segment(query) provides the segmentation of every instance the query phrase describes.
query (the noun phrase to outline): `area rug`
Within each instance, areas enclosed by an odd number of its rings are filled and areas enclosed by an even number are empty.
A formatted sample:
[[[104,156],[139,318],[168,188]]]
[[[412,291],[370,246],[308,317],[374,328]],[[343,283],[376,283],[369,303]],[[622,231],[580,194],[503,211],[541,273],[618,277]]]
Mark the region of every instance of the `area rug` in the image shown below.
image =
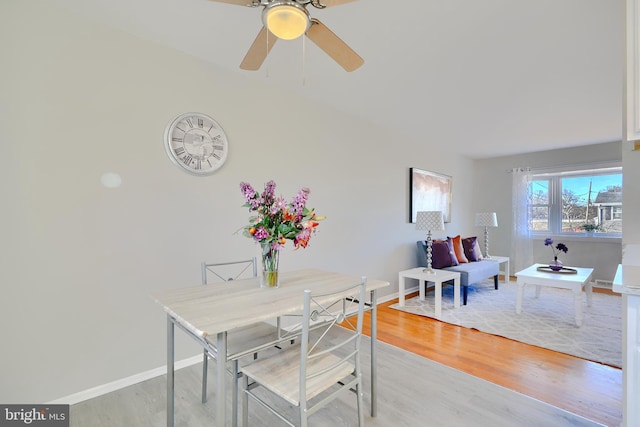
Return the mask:
[[[535,286],[525,286],[522,314],[517,315],[515,311],[517,285],[513,282],[506,284],[501,282],[498,290],[494,290],[493,279],[470,287],[468,291],[468,304],[457,309],[453,305],[453,286],[443,286],[442,316],[438,319],[444,322],[469,328],[612,366],[622,367],[622,302],[619,296],[593,292],[593,306],[587,307],[586,296],[583,302],[584,319],[581,327],[576,326],[572,293],[568,290],[549,288],[542,288],[540,298],[535,299]],[[399,307],[397,303],[390,306],[395,309],[423,316],[435,318],[434,295],[432,288],[427,292],[425,301],[420,301],[417,296],[406,301],[404,307]]]

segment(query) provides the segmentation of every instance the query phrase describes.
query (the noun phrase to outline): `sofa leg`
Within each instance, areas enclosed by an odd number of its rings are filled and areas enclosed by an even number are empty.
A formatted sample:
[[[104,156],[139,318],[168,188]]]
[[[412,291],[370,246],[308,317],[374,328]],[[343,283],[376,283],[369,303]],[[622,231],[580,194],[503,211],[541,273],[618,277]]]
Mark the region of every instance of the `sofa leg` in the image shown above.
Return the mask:
[[[495,275],[494,278],[494,286],[497,291],[499,287],[498,283],[499,283],[498,277],[499,279],[499,276],[497,275]]]
[[[463,305],[467,305],[467,296],[468,286],[463,286]]]

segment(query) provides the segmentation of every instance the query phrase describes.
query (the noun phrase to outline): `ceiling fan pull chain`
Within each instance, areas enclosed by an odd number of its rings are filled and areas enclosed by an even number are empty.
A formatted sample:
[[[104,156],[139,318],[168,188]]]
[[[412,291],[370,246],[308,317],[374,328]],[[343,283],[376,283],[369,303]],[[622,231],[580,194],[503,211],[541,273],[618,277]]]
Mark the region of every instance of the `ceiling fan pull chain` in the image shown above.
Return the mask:
[[[266,78],[270,77],[269,67],[270,61],[267,54],[265,58],[266,66],[265,68]],[[270,37],[271,35],[270,31],[266,30],[266,51],[269,52]]]
[[[306,87],[306,70],[305,66],[306,58],[306,37],[301,37],[302,41],[302,65],[301,63],[302,71],[302,87]]]

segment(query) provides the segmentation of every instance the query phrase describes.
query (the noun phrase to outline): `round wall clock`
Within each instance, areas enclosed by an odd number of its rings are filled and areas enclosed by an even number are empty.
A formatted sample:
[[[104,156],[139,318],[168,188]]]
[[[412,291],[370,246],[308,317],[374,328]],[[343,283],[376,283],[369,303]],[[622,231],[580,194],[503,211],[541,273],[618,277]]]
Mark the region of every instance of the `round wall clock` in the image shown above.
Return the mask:
[[[166,127],[164,135],[164,143],[167,154],[173,163],[185,171],[194,175],[203,176],[211,174],[221,167],[226,160],[228,152],[228,142],[226,134],[220,125],[212,118],[204,114],[192,112],[178,115]]]

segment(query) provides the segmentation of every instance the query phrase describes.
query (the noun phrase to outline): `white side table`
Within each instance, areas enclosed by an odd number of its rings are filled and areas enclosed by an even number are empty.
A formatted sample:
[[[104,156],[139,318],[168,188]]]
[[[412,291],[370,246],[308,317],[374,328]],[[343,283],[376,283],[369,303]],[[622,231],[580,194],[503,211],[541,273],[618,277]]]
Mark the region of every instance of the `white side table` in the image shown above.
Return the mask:
[[[441,317],[442,295],[442,283],[450,280],[454,280],[454,308],[460,308],[460,273],[452,271],[433,269],[434,273],[427,273],[423,267],[411,269],[399,272],[399,306],[402,307],[405,305],[405,279],[410,278],[419,280],[419,299],[425,300],[425,289],[427,281],[435,283],[435,313],[436,317]]]
[[[504,271],[500,270],[499,275],[500,273],[504,274],[504,283],[508,283],[510,278],[510,258],[504,256],[490,255],[490,258],[482,258],[485,260],[497,262],[498,262],[500,266],[501,264],[506,263],[506,268]]]

